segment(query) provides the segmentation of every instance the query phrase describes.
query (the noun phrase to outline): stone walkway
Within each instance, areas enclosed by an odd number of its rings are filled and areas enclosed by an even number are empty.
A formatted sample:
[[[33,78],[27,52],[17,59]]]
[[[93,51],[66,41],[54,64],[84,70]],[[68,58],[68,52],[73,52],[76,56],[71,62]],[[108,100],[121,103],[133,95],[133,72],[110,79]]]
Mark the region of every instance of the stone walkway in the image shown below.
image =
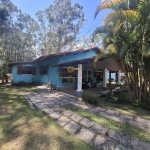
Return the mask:
[[[61,92],[55,91],[40,90],[38,93],[26,93],[25,96],[29,104],[32,109],[35,109],[35,106],[42,111],[46,112],[51,117],[61,126],[66,130],[73,134],[74,134],[79,138],[88,143],[89,143],[95,147],[100,150],[150,150],[150,144],[147,143],[139,140],[140,139],[133,138],[126,134],[121,133],[111,130],[108,128],[100,125],[69,110],[64,109],[63,106],[70,104],[80,108],[107,118],[109,118],[122,123],[127,123],[131,125],[131,126],[135,126],[144,130],[150,133],[150,121],[137,117],[136,118],[132,116],[118,113],[117,111],[103,109],[99,107],[94,107],[85,103],[78,98]]]

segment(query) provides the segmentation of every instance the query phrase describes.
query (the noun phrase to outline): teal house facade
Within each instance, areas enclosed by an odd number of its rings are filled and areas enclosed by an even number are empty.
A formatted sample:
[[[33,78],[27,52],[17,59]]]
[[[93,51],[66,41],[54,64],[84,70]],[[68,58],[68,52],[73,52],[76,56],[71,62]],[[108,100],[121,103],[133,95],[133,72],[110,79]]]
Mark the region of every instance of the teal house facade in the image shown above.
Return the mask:
[[[35,82],[41,84],[46,84],[50,82],[57,88],[55,89],[67,88],[71,88],[75,89],[80,92],[81,90],[82,92],[82,82],[91,80],[98,85],[101,85],[106,88],[108,70],[109,70],[109,78],[111,78],[111,71],[116,71],[118,74],[118,82],[120,85],[120,79],[121,69],[122,69],[116,61],[110,58],[105,59],[98,62],[97,65],[96,70],[93,66],[93,62],[96,56],[100,54],[102,54],[99,48],[98,47],[95,47],[87,49],[82,49],[74,51],[56,54],[46,55],[44,55],[44,53],[38,58],[31,62],[12,63],[9,65],[12,69],[12,83],[18,83],[24,81],[22,82],[30,83]]]
[[[12,68],[12,81],[13,83],[17,83],[23,81],[27,83],[36,82],[43,84],[50,82],[58,88],[69,87],[76,87],[77,83],[78,73],[78,65],[82,63],[82,79],[83,77],[86,81],[87,80],[91,79],[95,81],[96,79],[95,73],[93,67],[89,67],[93,62],[94,58],[99,54],[101,53],[100,49],[98,47],[94,47],[94,48],[87,49],[83,50],[83,49],[75,51],[49,55],[45,56],[44,55],[31,62],[27,62],[13,63],[10,65]],[[74,72],[68,72],[68,67],[71,67],[76,69],[72,71]]]

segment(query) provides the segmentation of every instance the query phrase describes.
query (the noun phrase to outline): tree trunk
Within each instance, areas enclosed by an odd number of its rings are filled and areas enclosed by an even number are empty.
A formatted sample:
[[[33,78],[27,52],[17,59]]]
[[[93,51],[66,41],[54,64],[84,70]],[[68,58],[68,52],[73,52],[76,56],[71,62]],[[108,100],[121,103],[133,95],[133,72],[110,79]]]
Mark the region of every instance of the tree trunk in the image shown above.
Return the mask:
[[[139,103],[141,103],[141,99],[142,91],[142,70],[139,69],[140,82],[139,91],[138,100],[139,98]]]
[[[2,84],[4,84],[4,71],[2,74]]]
[[[5,80],[7,84],[8,82],[8,77],[5,73]]]
[[[131,87],[130,86],[128,73],[129,71],[127,67],[127,65],[125,65],[124,70],[125,70],[126,80],[128,89],[129,95],[131,102],[133,102],[131,91]]]

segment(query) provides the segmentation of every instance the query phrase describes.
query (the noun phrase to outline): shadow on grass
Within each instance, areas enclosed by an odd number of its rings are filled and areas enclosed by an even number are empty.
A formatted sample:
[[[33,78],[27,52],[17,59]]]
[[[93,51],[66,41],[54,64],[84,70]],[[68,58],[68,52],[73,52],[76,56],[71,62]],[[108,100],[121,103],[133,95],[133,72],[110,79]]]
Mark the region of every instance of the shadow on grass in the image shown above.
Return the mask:
[[[58,149],[71,150],[90,150],[94,149],[94,148],[80,140],[73,135],[70,134],[64,130],[52,120],[49,116],[42,112],[36,109],[34,110],[30,109],[27,102],[23,96],[22,95],[22,90],[15,88],[0,87],[0,131],[2,131],[0,134],[0,149],[12,149],[33,150],[54,150]]]
[[[105,108],[114,110],[122,113],[131,115],[136,116],[138,116],[142,118],[150,120],[150,111],[145,110],[143,109],[128,105],[121,104],[117,104],[111,103],[101,100],[100,101],[100,102],[98,106],[100,107],[104,107]]]
[[[137,116],[150,120],[150,111],[145,110],[140,108],[129,105],[119,104],[111,103],[101,99],[100,97],[99,100],[99,104],[96,106],[101,107],[114,110],[118,111],[122,113],[132,115]],[[100,89],[95,88],[97,89],[92,88],[92,89],[83,90],[85,91],[92,94],[97,95],[99,98],[100,94],[99,96],[99,91]],[[68,94],[71,96],[71,95],[76,96],[76,91],[74,90],[61,90],[61,92]]]
[[[125,133],[123,134],[130,135],[132,137],[137,138],[143,141],[150,143],[150,133],[147,132],[139,128],[134,127],[127,124],[118,122],[102,116],[94,114],[85,110],[83,110],[75,106],[71,105],[67,105],[63,107],[67,109],[68,109],[80,115],[101,125],[104,127],[107,127],[109,129],[114,130],[118,132]]]

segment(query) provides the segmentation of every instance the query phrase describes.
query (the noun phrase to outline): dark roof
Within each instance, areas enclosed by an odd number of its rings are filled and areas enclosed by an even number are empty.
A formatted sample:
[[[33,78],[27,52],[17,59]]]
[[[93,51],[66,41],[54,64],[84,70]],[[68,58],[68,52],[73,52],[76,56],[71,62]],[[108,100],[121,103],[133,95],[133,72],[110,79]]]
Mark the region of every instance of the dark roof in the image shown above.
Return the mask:
[[[92,58],[82,59],[76,60],[63,63],[60,63],[52,66],[52,67],[61,66],[61,67],[71,65],[75,65],[80,63],[81,64],[88,63],[89,62],[93,62],[93,61],[95,57],[90,57]]]
[[[33,61],[25,62],[17,62],[9,63],[9,65],[10,69],[13,65],[20,64],[24,64],[36,62],[48,59],[53,57],[66,55],[67,54],[76,54],[82,52],[87,52],[91,50],[95,50],[98,54],[102,52],[101,51],[98,47],[93,47],[91,48],[85,49],[81,49],[74,51],[67,52],[55,54],[45,55],[47,56],[42,56],[38,58]]]
[[[39,61],[51,58],[51,57],[62,56],[68,54],[76,54],[82,52],[87,52],[91,50],[95,50],[98,54],[102,52],[101,51],[98,47],[94,47],[86,49],[81,49],[74,51],[67,52],[55,54],[45,55],[47,56],[42,56],[34,60],[34,62],[37,61]]]
[[[9,63],[8,65],[10,69],[13,65],[21,64],[24,64],[33,63],[33,61],[29,61],[27,62],[17,62]]]

